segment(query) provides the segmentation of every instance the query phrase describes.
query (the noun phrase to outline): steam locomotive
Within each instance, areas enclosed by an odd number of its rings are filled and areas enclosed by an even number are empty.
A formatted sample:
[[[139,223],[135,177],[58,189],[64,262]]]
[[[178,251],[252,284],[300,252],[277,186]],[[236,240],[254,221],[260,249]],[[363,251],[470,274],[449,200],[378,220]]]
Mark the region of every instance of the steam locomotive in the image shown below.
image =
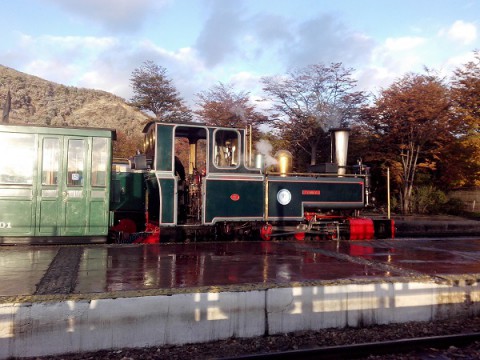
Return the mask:
[[[346,164],[349,129],[331,129],[332,162],[319,165],[306,173],[291,173],[293,158],[288,151],[278,151],[273,165],[266,165],[265,154],[254,154],[252,134],[249,129],[209,126],[196,123],[165,123],[153,121],[144,127],[144,151],[126,160],[112,159],[112,143],[115,139],[115,131],[107,129],[0,125],[0,243],[115,242],[151,242],[184,240],[246,238],[269,240],[284,237],[328,239],[359,239],[390,238],[394,236],[394,225],[391,219],[367,219],[358,215],[369,203],[369,170],[362,163],[350,168]]]

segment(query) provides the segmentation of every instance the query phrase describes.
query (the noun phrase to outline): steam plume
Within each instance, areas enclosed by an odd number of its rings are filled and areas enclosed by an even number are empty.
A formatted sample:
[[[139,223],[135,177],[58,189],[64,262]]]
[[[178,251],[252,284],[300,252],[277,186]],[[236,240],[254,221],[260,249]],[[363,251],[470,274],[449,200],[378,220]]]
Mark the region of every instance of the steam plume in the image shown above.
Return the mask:
[[[255,147],[257,151],[257,153],[262,154],[264,157],[264,162],[266,167],[277,164],[277,160],[271,155],[273,148],[271,144],[266,140],[261,139],[263,140],[261,140],[255,144]]]

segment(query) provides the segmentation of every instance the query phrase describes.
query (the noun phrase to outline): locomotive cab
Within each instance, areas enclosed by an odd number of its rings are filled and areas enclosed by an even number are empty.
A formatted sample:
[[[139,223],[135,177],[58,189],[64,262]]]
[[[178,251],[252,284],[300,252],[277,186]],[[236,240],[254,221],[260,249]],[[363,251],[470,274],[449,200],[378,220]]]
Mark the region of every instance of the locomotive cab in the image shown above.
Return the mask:
[[[148,215],[150,220],[157,221],[159,226],[170,227],[181,226],[198,230],[198,226],[211,226],[224,221],[237,221],[245,219],[263,220],[263,207],[261,203],[263,196],[263,179],[260,169],[250,168],[246,154],[246,139],[245,130],[207,126],[195,123],[185,124],[174,124],[151,122],[144,128],[146,162],[152,166],[145,174],[148,192]],[[160,201],[151,201],[153,196],[158,197]]]

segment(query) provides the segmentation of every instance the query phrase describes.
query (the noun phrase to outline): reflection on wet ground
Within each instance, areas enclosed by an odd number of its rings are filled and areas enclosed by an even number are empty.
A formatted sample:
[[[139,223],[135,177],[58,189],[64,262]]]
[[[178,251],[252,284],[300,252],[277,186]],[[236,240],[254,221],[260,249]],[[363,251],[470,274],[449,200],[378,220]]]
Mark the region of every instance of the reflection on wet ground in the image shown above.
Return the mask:
[[[480,273],[480,239],[407,240],[295,242],[229,242],[177,244],[103,246],[99,245],[83,246],[79,267],[75,274],[73,293],[94,293],[133,290],[162,289],[253,284],[272,286],[299,282],[403,276],[410,271],[432,276],[475,273]],[[0,248],[0,296],[30,295],[35,293],[39,284],[51,265],[52,261],[59,252],[59,247],[46,246],[38,247]]]
[[[25,247],[15,248],[7,247],[2,249],[0,246],[0,296],[21,295],[33,294],[36,289],[36,284],[38,284],[58,251],[55,247],[30,248]]]
[[[326,280],[377,275],[374,271],[368,272],[360,265],[346,266],[345,262],[320,254],[296,248],[295,244],[281,243],[244,242],[240,243],[217,243],[171,244],[130,247],[128,251],[123,248],[104,248],[100,257],[97,248],[90,254],[91,249],[87,249],[79,273],[79,280],[76,292],[132,290],[159,288],[174,288],[261,283],[277,284],[322,279]]]

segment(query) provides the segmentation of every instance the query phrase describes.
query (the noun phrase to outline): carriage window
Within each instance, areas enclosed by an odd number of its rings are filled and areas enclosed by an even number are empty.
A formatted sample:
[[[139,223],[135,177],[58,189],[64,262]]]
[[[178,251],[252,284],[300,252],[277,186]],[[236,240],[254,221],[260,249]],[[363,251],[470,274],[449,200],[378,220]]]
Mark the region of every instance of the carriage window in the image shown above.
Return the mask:
[[[0,133],[0,183],[11,184],[32,184],[33,180],[33,166],[36,158],[35,151],[35,136],[32,134]]]
[[[68,145],[68,170],[67,185],[72,186],[82,186],[83,184],[84,161],[85,147],[85,140],[69,140]]]
[[[107,168],[108,160],[108,143],[107,139],[103,138],[93,138],[92,164],[92,186],[98,186],[105,187],[106,185]]]
[[[235,167],[239,165],[239,150],[238,132],[234,130],[216,130],[214,138],[215,138],[214,151],[214,162],[216,166],[221,167]]]
[[[59,139],[53,138],[45,138],[43,141],[42,169],[42,185],[58,185],[59,158]]]

